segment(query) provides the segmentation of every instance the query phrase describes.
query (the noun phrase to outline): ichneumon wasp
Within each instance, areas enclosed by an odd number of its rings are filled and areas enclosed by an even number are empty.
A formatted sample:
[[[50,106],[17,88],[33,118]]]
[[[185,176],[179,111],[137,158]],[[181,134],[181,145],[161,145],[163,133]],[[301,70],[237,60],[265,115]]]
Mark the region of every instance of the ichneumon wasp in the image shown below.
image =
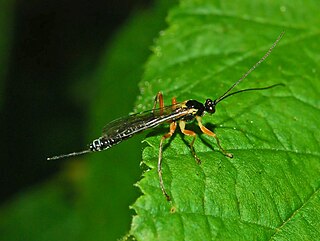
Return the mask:
[[[173,135],[178,124],[182,134],[193,137],[190,146],[191,152],[198,164],[201,162],[195,152],[193,147],[196,137],[196,133],[193,131],[185,129],[186,122],[196,120],[199,126],[201,131],[205,134],[215,138],[218,146],[222,153],[232,159],[232,154],[227,152],[221,145],[219,140],[215,133],[206,128],[202,123],[202,116],[206,113],[212,114],[215,113],[215,108],[218,103],[231,96],[242,92],[269,89],[283,84],[277,84],[266,87],[258,88],[250,88],[232,92],[231,91],[255,69],[259,65],[266,59],[281,39],[285,32],[282,32],[273,44],[260,60],[254,64],[251,68],[222,95],[214,100],[208,98],[204,104],[196,100],[188,100],[178,103],[175,98],[172,98],[172,105],[168,106],[164,106],[163,96],[161,92],[158,93],[154,101],[153,109],[114,120],[106,125],[103,130],[102,136],[92,142],[86,150],[47,158],[47,160],[53,160],[70,157],[92,152],[106,150],[142,131],[154,128],[164,123],[170,123],[170,131],[161,137],[159,148],[159,152],[157,168],[158,172],[161,191],[169,202],[170,196],[168,195],[164,186],[162,175],[162,151],[164,141]],[[159,108],[155,107],[159,104]]]

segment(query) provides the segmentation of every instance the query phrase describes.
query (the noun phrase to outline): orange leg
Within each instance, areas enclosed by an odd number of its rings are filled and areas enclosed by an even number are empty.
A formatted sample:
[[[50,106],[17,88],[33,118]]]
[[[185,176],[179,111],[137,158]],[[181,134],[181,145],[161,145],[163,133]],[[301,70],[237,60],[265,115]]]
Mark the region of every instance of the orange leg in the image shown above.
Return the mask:
[[[162,109],[164,108],[164,103],[163,96],[161,92],[158,92],[155,98],[154,103],[152,110],[154,111],[156,108],[158,102],[159,104],[159,108]],[[162,110],[161,113],[162,115]]]
[[[159,108],[162,109],[164,108],[164,103],[163,96],[161,92],[158,92],[155,98],[154,103],[152,110],[154,111],[156,108],[158,102],[159,104]],[[173,105],[177,104],[176,97],[173,97],[172,100],[172,105]]]
[[[196,137],[196,133],[190,130],[186,130],[185,127],[186,122],[182,120],[179,121],[179,126],[182,133],[189,136],[192,136],[193,138],[190,144],[190,146],[192,154],[196,160],[199,165],[201,162],[201,161],[198,156],[197,156],[193,147],[193,145],[195,141]]]
[[[173,105],[177,104],[176,97],[173,97],[172,100],[172,105]]]
[[[162,192],[168,201],[170,201],[170,197],[167,193],[164,186],[162,175],[162,156],[163,144],[164,140],[169,138],[172,136],[176,129],[177,124],[175,123],[177,122],[171,122],[170,127],[170,131],[161,138],[159,149],[158,166],[158,171],[160,186]],[[163,96],[161,92],[158,92],[155,98],[153,108],[153,112],[156,108],[158,102],[159,103],[160,113],[161,114],[163,114],[164,103]],[[177,103],[175,97],[173,97],[172,100],[172,105],[174,105]]]
[[[233,156],[232,154],[227,152],[227,151],[223,149],[220,143],[220,141],[216,135],[216,134],[211,131],[205,127],[202,123],[201,118],[202,117],[198,116],[196,118],[199,126],[201,130],[203,133],[215,138],[220,149],[224,154],[225,155],[230,158],[234,157]]]
[[[170,125],[170,131],[161,138],[159,149],[158,166],[158,172],[160,184],[160,189],[161,187],[162,192],[168,201],[170,201],[170,197],[167,193],[164,186],[162,175],[162,154],[163,144],[164,140],[171,137],[175,131],[177,126],[176,122],[172,122]]]

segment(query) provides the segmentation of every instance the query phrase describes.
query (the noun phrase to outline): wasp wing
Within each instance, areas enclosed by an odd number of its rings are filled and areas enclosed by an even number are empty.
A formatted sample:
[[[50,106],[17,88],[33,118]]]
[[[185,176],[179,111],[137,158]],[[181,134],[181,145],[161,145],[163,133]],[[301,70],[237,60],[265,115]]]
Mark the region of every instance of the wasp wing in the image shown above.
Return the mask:
[[[102,136],[108,138],[115,138],[120,137],[127,138],[135,134],[147,129],[153,128],[165,122],[176,120],[180,119],[188,113],[188,109],[181,103],[157,109],[145,111],[140,113],[132,114],[128,116],[117,119],[107,124],[103,129]]]

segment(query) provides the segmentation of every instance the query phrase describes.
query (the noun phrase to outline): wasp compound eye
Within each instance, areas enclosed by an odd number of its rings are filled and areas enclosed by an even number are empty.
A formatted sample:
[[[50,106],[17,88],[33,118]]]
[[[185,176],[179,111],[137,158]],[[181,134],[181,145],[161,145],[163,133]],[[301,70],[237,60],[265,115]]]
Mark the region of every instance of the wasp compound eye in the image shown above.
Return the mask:
[[[215,113],[215,102],[210,99],[207,99],[205,103],[205,108],[206,112],[210,113],[211,114]]]

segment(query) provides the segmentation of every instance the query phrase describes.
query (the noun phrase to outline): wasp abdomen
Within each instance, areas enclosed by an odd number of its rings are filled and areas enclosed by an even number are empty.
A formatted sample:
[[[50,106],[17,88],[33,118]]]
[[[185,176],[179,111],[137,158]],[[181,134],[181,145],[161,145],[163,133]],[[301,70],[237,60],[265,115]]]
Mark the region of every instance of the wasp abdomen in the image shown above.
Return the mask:
[[[131,135],[119,134],[113,138],[109,137],[102,137],[95,140],[89,145],[90,150],[93,151],[100,151],[105,150],[112,147],[113,146],[130,137],[131,137]]]
[[[90,150],[93,151],[101,151],[109,148],[113,146],[113,145],[119,143],[114,140],[114,139],[99,138],[95,140],[89,145]]]

